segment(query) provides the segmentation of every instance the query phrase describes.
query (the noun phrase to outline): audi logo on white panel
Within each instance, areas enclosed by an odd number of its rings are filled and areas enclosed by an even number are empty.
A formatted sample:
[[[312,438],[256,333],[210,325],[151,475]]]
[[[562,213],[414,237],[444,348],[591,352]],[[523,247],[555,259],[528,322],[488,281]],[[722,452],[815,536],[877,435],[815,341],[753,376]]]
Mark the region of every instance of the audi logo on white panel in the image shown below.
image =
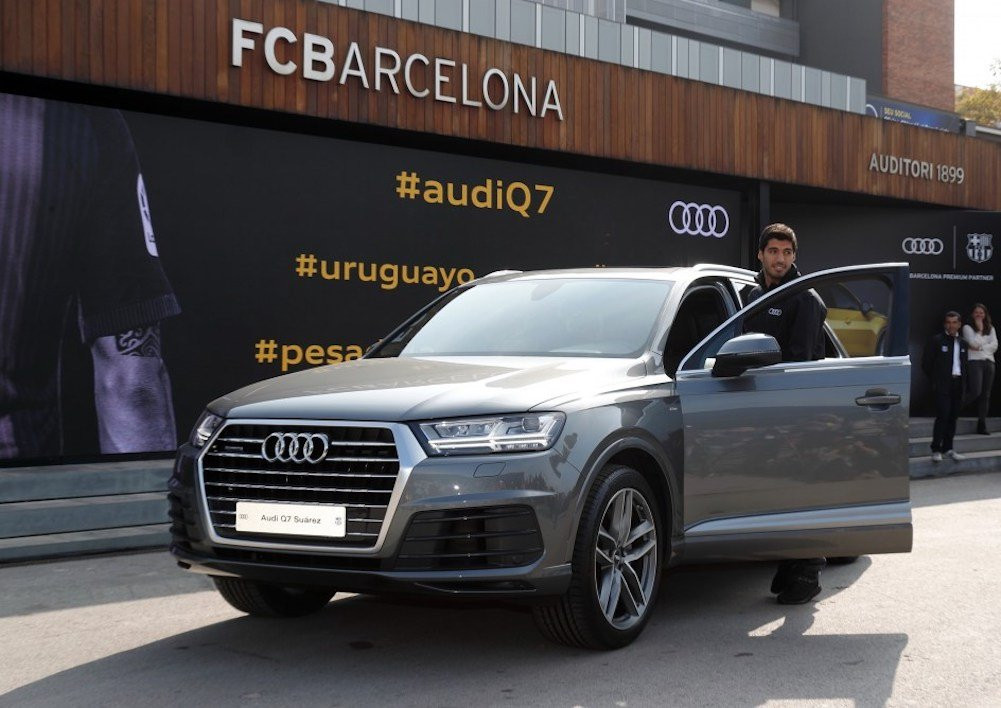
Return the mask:
[[[317,433],[302,433],[276,432],[269,435],[263,443],[261,453],[263,458],[269,462],[287,462],[316,464],[325,459],[329,446],[329,439],[325,434]]]
[[[672,230],[679,235],[687,235],[722,238],[729,231],[730,219],[728,213],[723,206],[693,203],[678,200],[673,203],[669,209],[669,223]]]
[[[905,238],[902,242],[902,249],[905,254],[912,255],[939,255],[943,253],[944,247],[943,240],[936,238],[925,238],[911,237]]]

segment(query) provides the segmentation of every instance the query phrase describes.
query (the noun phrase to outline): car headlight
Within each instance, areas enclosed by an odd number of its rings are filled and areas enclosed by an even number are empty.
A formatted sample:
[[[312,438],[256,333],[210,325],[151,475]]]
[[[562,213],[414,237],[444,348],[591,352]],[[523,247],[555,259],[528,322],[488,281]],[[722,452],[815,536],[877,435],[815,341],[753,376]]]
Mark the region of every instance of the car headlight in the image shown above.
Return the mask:
[[[190,440],[191,444],[196,447],[203,447],[207,441],[223,421],[224,419],[207,411],[205,411],[198,420],[192,432]]]
[[[544,413],[451,420],[423,424],[419,426],[432,454],[444,455],[539,451],[551,448],[559,435],[565,420],[563,412]]]

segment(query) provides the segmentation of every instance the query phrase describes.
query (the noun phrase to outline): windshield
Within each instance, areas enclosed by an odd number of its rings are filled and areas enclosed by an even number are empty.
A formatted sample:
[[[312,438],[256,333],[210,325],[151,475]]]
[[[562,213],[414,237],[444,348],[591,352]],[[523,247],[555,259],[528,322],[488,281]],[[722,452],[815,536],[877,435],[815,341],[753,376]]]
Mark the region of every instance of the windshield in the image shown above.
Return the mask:
[[[626,357],[637,356],[644,350],[673,282],[664,280],[563,279],[519,280],[475,285],[443,300],[374,353],[375,357],[400,356],[482,356],[486,355]]]

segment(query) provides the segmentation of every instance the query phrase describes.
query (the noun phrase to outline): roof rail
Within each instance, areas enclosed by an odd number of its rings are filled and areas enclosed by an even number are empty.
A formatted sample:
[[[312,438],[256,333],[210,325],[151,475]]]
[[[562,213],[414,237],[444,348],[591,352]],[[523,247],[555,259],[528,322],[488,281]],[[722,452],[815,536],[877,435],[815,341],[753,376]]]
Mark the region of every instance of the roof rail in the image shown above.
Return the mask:
[[[726,272],[730,272],[743,275],[750,273],[754,273],[754,271],[748,269],[725,265],[709,264],[701,263],[690,267],[694,270],[718,270]]]
[[[520,274],[525,271],[519,270],[498,270],[479,277],[479,279],[495,277],[507,275]]]

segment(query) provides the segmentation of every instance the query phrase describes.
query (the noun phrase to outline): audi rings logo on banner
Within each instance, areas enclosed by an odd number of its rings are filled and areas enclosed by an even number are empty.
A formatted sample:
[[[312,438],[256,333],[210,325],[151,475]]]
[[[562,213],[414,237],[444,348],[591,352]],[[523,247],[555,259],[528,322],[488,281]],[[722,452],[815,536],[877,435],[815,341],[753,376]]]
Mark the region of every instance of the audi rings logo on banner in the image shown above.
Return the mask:
[[[902,249],[905,254],[912,255],[939,255],[943,253],[944,249],[944,245],[942,240],[938,238],[921,238],[912,237],[906,238],[902,241]]]
[[[300,433],[276,432],[269,435],[265,440],[262,446],[262,457],[269,462],[287,462],[316,464],[325,459],[329,446],[329,439],[325,434],[315,433]]]
[[[726,235],[729,229],[730,221],[728,213],[723,206],[692,203],[678,200],[673,203],[669,210],[669,223],[673,231],[681,236],[685,234],[721,238]]]

